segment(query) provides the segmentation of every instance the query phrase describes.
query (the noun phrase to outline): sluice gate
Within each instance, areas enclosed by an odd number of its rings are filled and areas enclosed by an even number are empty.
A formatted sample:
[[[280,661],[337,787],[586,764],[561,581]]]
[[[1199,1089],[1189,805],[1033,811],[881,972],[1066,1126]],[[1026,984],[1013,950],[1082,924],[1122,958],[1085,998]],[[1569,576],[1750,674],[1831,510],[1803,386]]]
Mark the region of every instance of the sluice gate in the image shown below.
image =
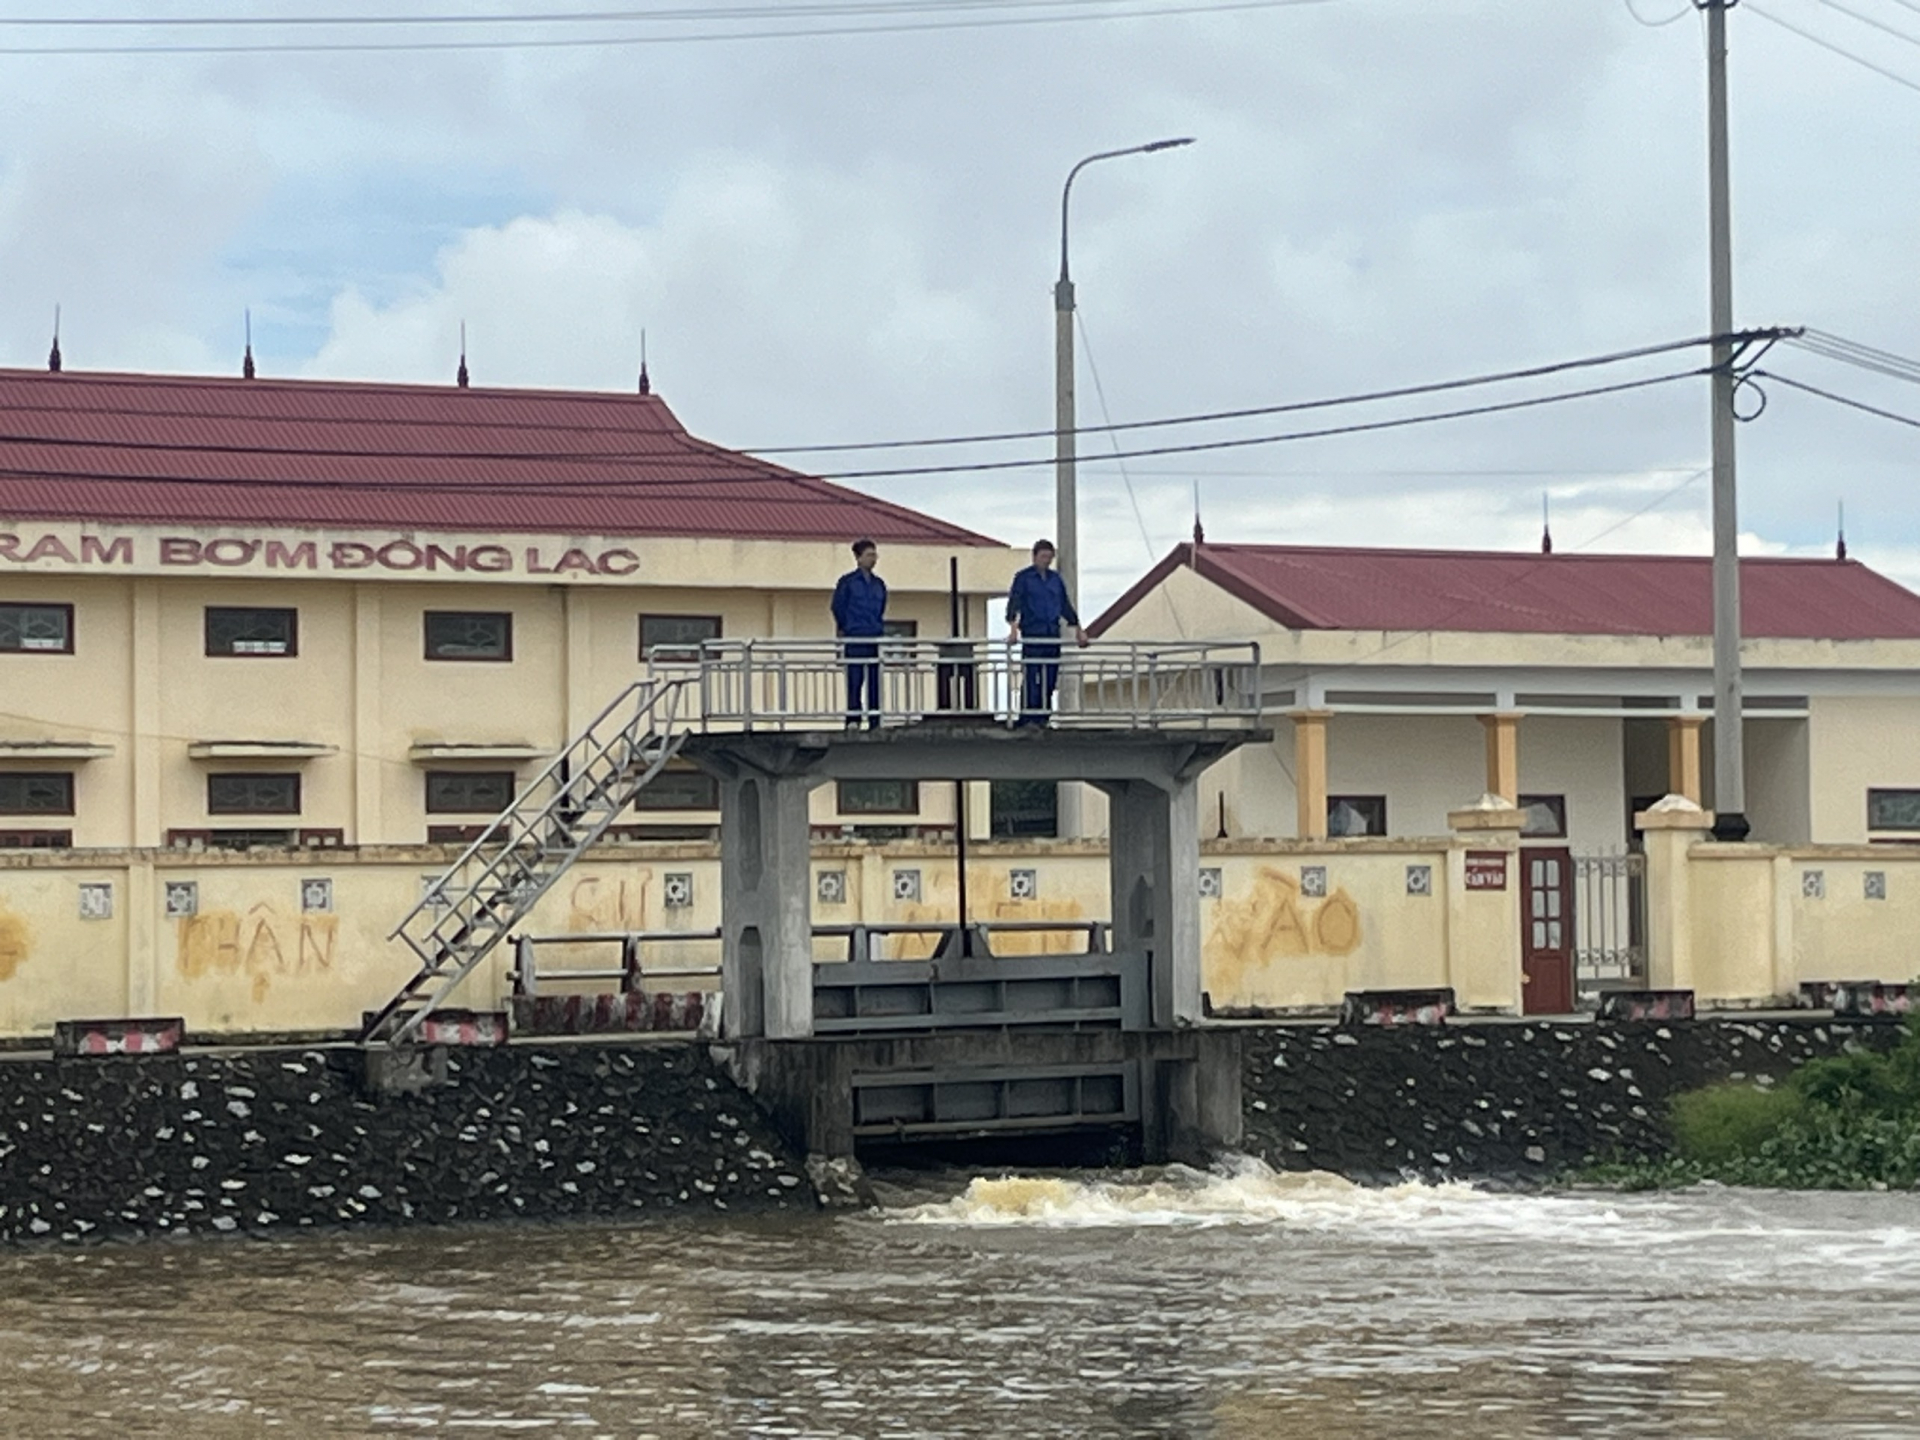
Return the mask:
[[[1108,1128],[1137,1136],[1145,1159],[1200,1152],[1238,1138],[1236,1035],[1205,1026],[1200,981],[1198,776],[1260,731],[1258,647],[1190,642],[1104,642],[1064,655],[1061,709],[1045,716],[1019,713],[1019,647],[990,641],[887,642],[878,707],[847,717],[842,647],[823,641],[716,642],[656,660],[655,670],[571,746],[429,892],[399,932],[421,957],[421,970],[367,1025],[371,1072],[406,1074],[430,1016],[672,757],[713,774],[721,791],[723,1044],[730,1063],[798,1146],[832,1157],[873,1145]],[[994,954],[992,927],[971,925],[963,911],[948,925],[848,930],[846,959],[819,960],[811,914],[809,794],[823,783],[860,779],[917,782],[1021,780],[1090,784],[1108,798],[1111,920],[1058,927],[1085,934],[1079,953]],[[965,819],[957,826],[963,898]]]

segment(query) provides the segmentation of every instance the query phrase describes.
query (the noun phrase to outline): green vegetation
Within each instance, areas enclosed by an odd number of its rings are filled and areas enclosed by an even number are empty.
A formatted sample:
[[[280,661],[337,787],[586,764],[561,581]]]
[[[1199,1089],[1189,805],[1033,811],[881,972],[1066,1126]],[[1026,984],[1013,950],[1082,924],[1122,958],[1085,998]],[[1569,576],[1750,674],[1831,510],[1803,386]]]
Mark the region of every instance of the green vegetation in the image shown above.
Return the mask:
[[[1675,1153],[1663,1159],[1607,1162],[1584,1169],[1577,1178],[1634,1189],[1661,1188],[1713,1180],[1724,1184],[1802,1189],[1920,1188],[1920,1016],[1913,1016],[1898,1044],[1886,1053],[1855,1052],[1808,1063],[1781,1085],[1722,1084],[1676,1096],[1670,1108]]]

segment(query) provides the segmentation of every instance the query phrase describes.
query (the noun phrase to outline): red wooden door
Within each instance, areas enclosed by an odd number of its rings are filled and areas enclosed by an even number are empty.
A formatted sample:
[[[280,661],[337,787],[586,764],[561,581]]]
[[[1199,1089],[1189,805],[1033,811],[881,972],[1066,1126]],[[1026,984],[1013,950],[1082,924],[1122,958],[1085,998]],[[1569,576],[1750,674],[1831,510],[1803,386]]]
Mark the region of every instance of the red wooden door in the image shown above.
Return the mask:
[[[1522,887],[1522,915],[1523,1011],[1528,1014],[1569,1014],[1576,1008],[1573,963],[1573,862],[1568,848],[1529,848],[1521,851]]]

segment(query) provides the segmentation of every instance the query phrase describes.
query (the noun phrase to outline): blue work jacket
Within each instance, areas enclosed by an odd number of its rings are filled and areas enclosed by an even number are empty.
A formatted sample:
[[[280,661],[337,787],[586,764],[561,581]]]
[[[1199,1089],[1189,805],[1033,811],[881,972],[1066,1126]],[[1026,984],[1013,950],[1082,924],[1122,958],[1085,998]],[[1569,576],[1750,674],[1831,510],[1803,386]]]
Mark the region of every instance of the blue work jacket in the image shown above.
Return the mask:
[[[1044,572],[1031,565],[1016,573],[1008,597],[1007,620],[1018,622],[1022,637],[1058,637],[1062,620],[1077,627],[1080,622],[1059,572],[1050,569]]]
[[[884,634],[884,618],[887,602],[887,587],[879,576],[856,567],[837,581],[830,608],[835,621],[837,634],[846,637],[878,637]]]

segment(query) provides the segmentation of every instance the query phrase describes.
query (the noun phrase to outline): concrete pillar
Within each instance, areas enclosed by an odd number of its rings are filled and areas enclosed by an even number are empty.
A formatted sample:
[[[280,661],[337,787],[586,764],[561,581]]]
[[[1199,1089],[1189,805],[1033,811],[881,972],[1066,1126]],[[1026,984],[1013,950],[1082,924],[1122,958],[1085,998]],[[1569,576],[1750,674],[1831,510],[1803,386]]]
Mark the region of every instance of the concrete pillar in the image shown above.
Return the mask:
[[[810,845],[808,805],[809,782],[798,778],[776,778],[750,772],[721,778],[721,809],[724,1023],[727,1038],[805,1038],[812,1034],[812,956]]]
[[[154,856],[148,853],[129,857],[121,901],[125,914],[126,1014],[132,1017],[160,1014],[159,960],[161,911]]]
[[[356,846],[423,840],[424,832],[401,835],[388,833],[384,823],[383,804],[385,781],[382,746],[382,627],[381,588],[372,584],[356,583],[353,587],[353,638],[352,661],[353,689],[352,767],[354,791],[354,817],[349,834]]]
[[[1710,831],[1714,816],[1683,796],[1669,795],[1634,818],[1643,835],[1646,855],[1648,937],[1648,984],[1653,989],[1695,989],[1691,934],[1691,896],[1689,851]]]
[[[165,720],[160,701],[161,629],[159,581],[145,576],[131,581],[131,671],[128,749],[131,784],[128,843],[135,847],[158,847],[162,842],[161,784],[162,746]]]
[[[1295,753],[1294,775],[1297,811],[1296,834],[1300,839],[1323,839],[1327,837],[1327,763],[1326,728],[1332,712],[1323,710],[1299,710],[1288,714],[1294,725]]]
[[[1486,793],[1499,796],[1511,804],[1518,804],[1518,726],[1521,716],[1510,711],[1480,716],[1486,731]]]
[[[1523,859],[1519,846],[1524,813],[1500,795],[1488,794],[1472,806],[1448,812],[1449,825],[1458,838],[1446,856],[1446,935],[1447,981],[1461,1010],[1470,1012],[1519,1014],[1523,1011],[1522,912],[1523,881],[1519,869]],[[1501,868],[1497,887],[1487,872],[1495,854]],[[1469,886],[1469,855],[1476,880]]]
[[[1669,767],[1668,792],[1681,797],[1698,806],[1702,804],[1701,765],[1701,731],[1707,717],[1704,713],[1673,715],[1667,719]]]
[[[1161,1029],[1194,1024],[1202,1019],[1201,932],[1198,888],[1199,852],[1198,780],[1178,781],[1164,787],[1137,780],[1102,783],[1109,798],[1110,830],[1109,854],[1113,949],[1146,951],[1151,958],[1152,1023]]]

